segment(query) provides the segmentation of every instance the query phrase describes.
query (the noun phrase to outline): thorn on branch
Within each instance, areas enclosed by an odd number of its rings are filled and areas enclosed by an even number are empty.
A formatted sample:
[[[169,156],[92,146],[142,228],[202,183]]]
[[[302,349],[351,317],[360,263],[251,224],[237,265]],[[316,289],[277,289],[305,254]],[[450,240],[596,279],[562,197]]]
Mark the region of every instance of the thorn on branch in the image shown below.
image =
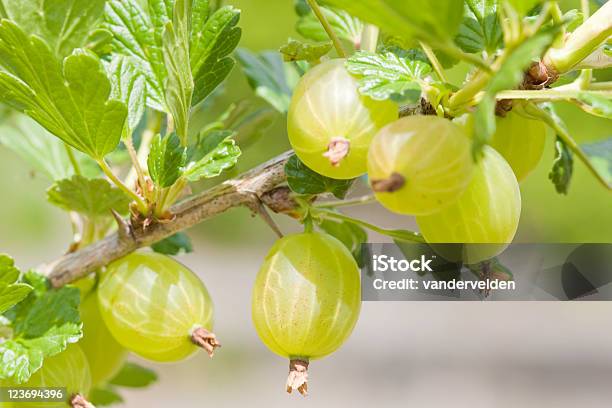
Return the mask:
[[[300,205],[293,199],[293,193],[288,186],[279,186],[263,194],[260,199],[264,204],[274,212],[287,215],[297,219],[300,217],[299,211]]]
[[[128,239],[129,237],[133,238],[133,234],[132,229],[129,223],[124,219],[121,216],[118,212],[111,208],[112,215],[117,225],[119,238],[122,240]]]
[[[266,223],[275,233],[281,239],[283,235],[280,229],[276,223],[269,214],[260,198],[256,195],[252,193],[252,198],[247,202],[247,206],[250,208],[254,215],[259,215]]]

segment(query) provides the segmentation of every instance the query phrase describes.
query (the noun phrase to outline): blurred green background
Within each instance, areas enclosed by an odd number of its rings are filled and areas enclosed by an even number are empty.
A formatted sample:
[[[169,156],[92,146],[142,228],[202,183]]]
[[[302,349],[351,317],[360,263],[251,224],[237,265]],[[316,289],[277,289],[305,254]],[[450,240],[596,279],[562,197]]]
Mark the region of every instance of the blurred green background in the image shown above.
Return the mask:
[[[180,365],[153,365],[160,375],[160,382],[151,389],[126,393],[128,407],[267,406],[308,405],[319,406],[414,406],[525,407],[609,406],[612,351],[609,311],[604,304],[556,303],[401,303],[381,302],[364,304],[358,326],[346,345],[333,355],[311,366],[311,396],[307,400],[283,394],[287,363],[269,352],[258,340],[250,321],[250,289],[259,265],[276,236],[245,209],[237,209],[190,229],[196,251],[180,259],[203,278],[216,304],[216,331],[225,345],[212,362],[202,354]],[[601,187],[578,161],[568,196],[558,195],[547,177],[553,159],[552,134],[538,169],[521,185],[523,207],[517,240],[525,242],[612,242],[612,195]],[[46,203],[45,193],[48,183],[11,152],[0,145],[0,251],[9,253],[25,269],[58,256],[68,248],[71,236],[67,215]],[[294,29],[295,19],[292,0],[236,0],[228,2],[242,9],[242,47],[255,51],[279,48],[289,36],[298,37]],[[245,150],[236,174],[288,149],[284,118],[280,116],[266,135]],[[611,136],[610,122],[590,117],[569,105],[558,106],[573,136],[580,142],[597,140]],[[225,93],[214,102],[213,112],[198,119],[204,121],[240,98],[256,99],[239,69],[235,70],[227,82]],[[393,215],[375,204],[349,210],[351,214],[386,227],[416,228],[412,218]],[[287,217],[276,217],[283,231],[299,230],[299,226]],[[465,66],[453,69],[452,77],[458,84],[465,74]],[[565,1],[565,6],[577,7],[578,1]],[[371,234],[372,242],[385,239]]]

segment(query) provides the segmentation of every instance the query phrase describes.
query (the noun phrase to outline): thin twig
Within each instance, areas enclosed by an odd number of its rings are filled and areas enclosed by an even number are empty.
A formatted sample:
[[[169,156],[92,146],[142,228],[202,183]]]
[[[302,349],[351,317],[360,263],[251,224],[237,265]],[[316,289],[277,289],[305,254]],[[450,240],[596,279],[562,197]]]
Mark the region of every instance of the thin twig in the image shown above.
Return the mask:
[[[342,58],[346,58],[347,54],[343,48],[341,43],[338,37],[331,26],[329,22],[323,13],[321,9],[316,0],[307,0],[307,2],[310,6],[318,20],[319,20],[330,39],[331,39],[338,54]]]
[[[79,163],[78,162],[71,147],[68,144],[64,143],[63,144],[66,150],[67,155],[76,175],[80,175],[82,174]]]
[[[421,41],[420,44],[427,57],[431,63],[440,80],[447,83],[448,81],[445,75],[444,70],[431,47]]]

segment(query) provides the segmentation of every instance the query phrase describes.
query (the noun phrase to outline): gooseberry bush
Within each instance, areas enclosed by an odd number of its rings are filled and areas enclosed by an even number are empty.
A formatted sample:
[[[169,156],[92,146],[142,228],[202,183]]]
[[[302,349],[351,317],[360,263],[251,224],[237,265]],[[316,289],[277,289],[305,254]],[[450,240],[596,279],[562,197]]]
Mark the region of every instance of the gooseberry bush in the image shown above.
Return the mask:
[[[239,10],[220,1],[198,0],[0,0],[0,141],[50,181],[47,201],[65,211],[74,233],[65,255],[26,272],[18,269],[10,255],[0,255],[0,385],[11,387],[66,387],[65,401],[34,406],[103,406],[121,402],[120,387],[144,387],[156,380],[156,374],[127,360],[131,353],[155,362],[178,362],[202,348],[212,357],[221,344],[213,330],[213,297],[197,275],[172,257],[194,250],[183,230],[236,206],[246,206],[280,236],[264,259],[252,292],[252,319],[260,339],[271,351],[289,360],[288,390],[306,394],[309,362],[335,352],[351,334],[360,314],[360,267],[368,229],[399,242],[493,244],[467,252],[462,261],[477,274],[480,267],[504,269],[495,258],[515,237],[521,212],[520,184],[543,158],[546,138],[555,138],[549,177],[556,191],[567,195],[574,165],[585,166],[608,192],[612,187],[612,139],[579,146],[554,108],[557,101],[571,102],[591,115],[612,118],[612,83],[602,80],[611,66],[612,1],[582,2],[580,9],[562,11],[557,1],[523,0],[408,1],[396,0],[295,0],[299,39],[291,38],[277,50],[257,54],[240,47]],[[284,122],[291,150],[239,175],[233,170],[250,144],[265,143],[272,123]],[[395,213],[415,217],[420,232],[384,228],[340,212],[342,207],[374,202]],[[253,98],[226,104],[226,82],[231,70],[242,71],[254,91]],[[304,233],[283,235],[269,211],[292,217],[304,226]],[[466,78],[458,83],[448,80],[450,70],[465,69]],[[370,194],[356,197],[350,192],[355,183],[370,189]]]

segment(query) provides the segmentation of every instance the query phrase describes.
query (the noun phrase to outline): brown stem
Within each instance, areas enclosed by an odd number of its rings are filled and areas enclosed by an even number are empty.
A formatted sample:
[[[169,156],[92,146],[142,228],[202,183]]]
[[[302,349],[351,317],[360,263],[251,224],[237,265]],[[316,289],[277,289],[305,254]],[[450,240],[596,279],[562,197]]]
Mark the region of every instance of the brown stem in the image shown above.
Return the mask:
[[[74,394],[70,399],[70,404],[72,408],[95,408],[95,406],[88,401],[85,397],[80,394]]]
[[[286,390],[288,393],[292,393],[292,391],[297,389],[303,396],[307,396],[308,380],[308,371],[307,371],[309,363],[308,361],[300,359],[291,359],[289,365],[289,373],[286,385]]]
[[[197,327],[199,328],[194,329],[191,335],[191,341],[198,346],[204,349],[212,359],[214,355],[214,351],[216,347],[221,347],[221,345],[218,341],[214,333],[210,332],[202,327]]]
[[[67,254],[55,261],[41,267],[40,271],[46,274],[54,287],[59,287],[83,277],[115,260],[120,258],[141,247],[148,246],[165,238],[234,207],[241,206],[248,206],[253,201],[253,195],[261,197],[285,180],[284,166],[292,152],[286,152],[236,178],[225,182],[177,204],[170,210],[175,217],[167,222],[150,224],[147,229],[132,228],[132,234],[121,234],[116,233],[107,237],[73,253]]]
[[[405,179],[400,173],[394,172],[386,179],[371,180],[372,191],[377,192],[387,192],[389,193],[394,192],[400,189],[405,185]]]

